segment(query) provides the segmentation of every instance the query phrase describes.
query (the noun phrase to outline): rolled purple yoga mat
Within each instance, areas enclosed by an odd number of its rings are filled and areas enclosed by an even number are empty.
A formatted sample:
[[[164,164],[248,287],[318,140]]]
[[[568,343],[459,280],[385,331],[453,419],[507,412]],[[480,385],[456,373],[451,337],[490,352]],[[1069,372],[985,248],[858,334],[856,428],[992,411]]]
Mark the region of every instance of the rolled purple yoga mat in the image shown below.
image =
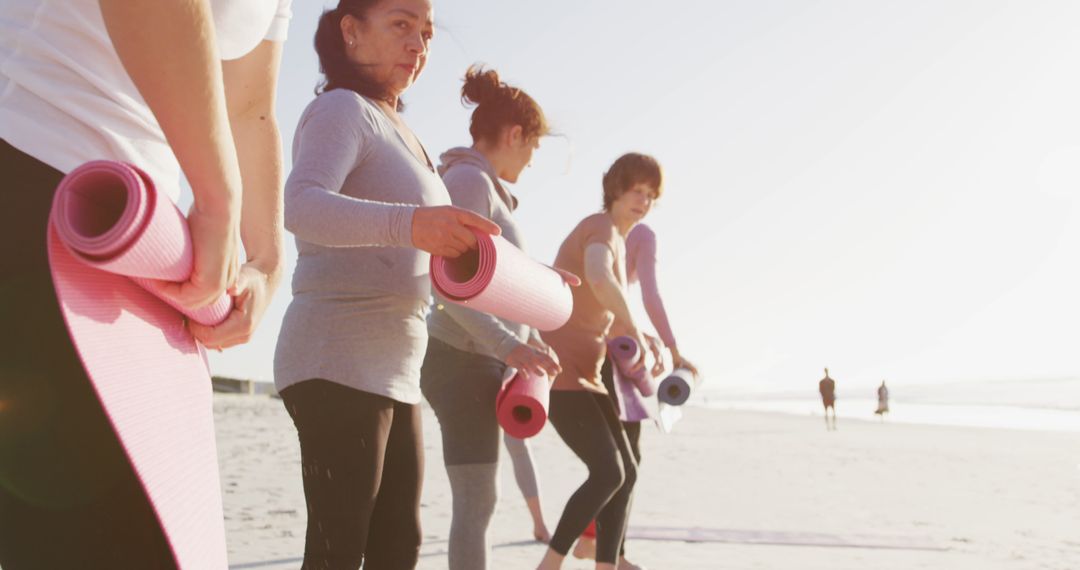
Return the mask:
[[[608,341],[608,350],[614,364],[618,369],[624,379],[631,381],[642,395],[647,397],[652,396],[656,393],[656,383],[650,372],[654,360],[650,352],[645,352],[645,366],[636,371],[631,371],[631,368],[638,358],[640,348],[636,340],[628,336],[620,336]]]
[[[448,301],[544,331],[557,330],[569,320],[573,307],[573,297],[563,272],[544,265],[530,258],[522,251],[500,236],[493,236],[474,230],[479,247],[456,258],[432,256],[430,266],[432,284],[438,293]]]
[[[682,368],[678,368],[669,375],[660,383],[658,391],[658,397],[660,401],[670,405],[677,406],[683,405],[689,398],[694,390],[700,382],[700,378],[689,370]]]
[[[499,423],[508,434],[519,439],[532,437],[541,431],[547,420],[549,400],[550,384],[547,377],[534,375],[524,371],[518,371],[509,381],[504,384],[496,399],[496,412]]]

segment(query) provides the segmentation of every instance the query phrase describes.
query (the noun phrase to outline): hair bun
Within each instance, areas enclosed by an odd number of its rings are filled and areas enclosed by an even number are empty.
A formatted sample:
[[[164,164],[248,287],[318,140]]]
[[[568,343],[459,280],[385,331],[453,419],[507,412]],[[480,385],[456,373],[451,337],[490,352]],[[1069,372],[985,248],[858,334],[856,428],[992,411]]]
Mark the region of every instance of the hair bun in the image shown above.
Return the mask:
[[[508,87],[500,81],[497,71],[489,69],[485,70],[482,66],[474,65],[469,67],[465,75],[464,84],[462,88],[462,102],[478,105],[486,101],[491,101],[501,95],[501,91]]]

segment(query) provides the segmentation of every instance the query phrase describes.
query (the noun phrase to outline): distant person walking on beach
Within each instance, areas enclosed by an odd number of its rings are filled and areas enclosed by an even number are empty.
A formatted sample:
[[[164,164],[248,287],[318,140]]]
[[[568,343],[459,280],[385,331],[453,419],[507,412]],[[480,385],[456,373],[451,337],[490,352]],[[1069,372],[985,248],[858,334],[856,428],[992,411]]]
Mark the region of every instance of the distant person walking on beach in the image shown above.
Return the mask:
[[[825,376],[819,383],[819,391],[821,395],[825,412],[825,419],[827,430],[837,430],[836,419],[835,402],[836,398],[835,387],[835,380],[830,377],[828,368],[824,368]],[[830,424],[830,409],[832,412]]]
[[[420,503],[423,468],[420,373],[428,339],[426,318],[430,301],[429,253],[455,257],[475,246],[475,230],[499,234],[499,227],[478,214],[450,206],[450,198],[424,147],[400,116],[401,98],[425,68],[434,27],[431,0],[341,0],[338,7],[322,14],[314,42],[326,80],[300,118],[293,145],[294,167],[285,187],[285,227],[295,234],[299,256],[293,278],[293,298],[284,318],[275,353],[275,383],[298,432],[308,521],[303,568],[413,568],[417,564],[421,540]]]
[[[597,523],[596,568],[615,570],[624,535],[638,464],[624,428],[600,378],[609,333],[631,336],[644,348],[652,346],[633,320],[626,294],[626,236],[649,211],[662,192],[660,164],[650,156],[630,152],[616,160],[603,177],[603,211],[584,218],[561,244],[554,266],[584,276],[585,285],[573,289],[574,305],[570,321],[560,329],[542,335],[558,354],[563,370],[556,378],[551,393],[550,421],[567,446],[587,465],[588,477],[569,499],[539,569],[546,570],[559,569],[570,548],[594,518]],[[644,366],[644,349],[635,367]]]
[[[883,380],[877,391],[878,399],[878,406],[875,412],[883,421],[885,416],[889,411],[889,392],[884,380]]]
[[[510,367],[553,378],[561,370],[554,353],[541,339],[536,329],[450,302],[440,303],[428,318],[429,338],[419,385],[440,423],[444,462],[452,493],[452,515],[448,548],[449,570],[483,570],[489,567],[488,527],[497,506],[500,428],[496,414],[496,399]],[[524,249],[523,232],[513,217],[519,201],[501,181],[516,183],[544,136],[548,134],[548,125],[540,106],[526,93],[501,81],[496,71],[472,67],[466,73],[461,93],[463,103],[476,106],[470,119],[471,146],[453,148],[442,154],[439,169],[453,204],[492,219],[502,228],[502,236],[515,246]],[[550,539],[540,508],[538,483],[527,442],[507,436],[505,442],[514,466],[515,475],[533,517],[534,537],[545,542]]]

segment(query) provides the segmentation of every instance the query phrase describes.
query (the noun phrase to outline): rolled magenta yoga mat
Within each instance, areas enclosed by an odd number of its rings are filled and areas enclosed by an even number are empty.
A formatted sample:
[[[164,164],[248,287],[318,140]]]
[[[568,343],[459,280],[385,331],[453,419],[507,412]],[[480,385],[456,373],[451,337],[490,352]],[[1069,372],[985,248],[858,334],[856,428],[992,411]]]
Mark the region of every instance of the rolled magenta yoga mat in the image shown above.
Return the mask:
[[[677,406],[683,405],[689,398],[700,381],[697,375],[684,368],[677,368],[660,383],[658,390],[658,399],[662,402],[670,405]]]
[[[547,377],[535,375],[519,370],[512,378],[503,385],[496,399],[496,412],[499,423],[508,434],[519,439],[523,439],[534,436],[541,431],[547,420],[549,401],[550,383]]]
[[[491,236],[474,230],[479,247],[456,258],[431,256],[431,277],[434,288],[443,297],[449,301],[544,331],[551,331],[559,328],[569,320],[573,306],[572,293],[565,277],[566,273],[539,263],[500,236]]]
[[[192,271],[192,246],[185,218],[139,169],[119,162],[95,161],[76,168],[63,179],[55,194],[48,236],[50,265],[60,307],[75,346],[100,401],[143,486],[180,568],[221,570],[227,567],[222,505],[213,425],[210,377],[203,349],[185,328],[185,315],[152,293],[155,280],[183,281]],[[186,315],[192,319],[213,325],[223,320],[231,309],[231,299],[222,296],[215,304]]]

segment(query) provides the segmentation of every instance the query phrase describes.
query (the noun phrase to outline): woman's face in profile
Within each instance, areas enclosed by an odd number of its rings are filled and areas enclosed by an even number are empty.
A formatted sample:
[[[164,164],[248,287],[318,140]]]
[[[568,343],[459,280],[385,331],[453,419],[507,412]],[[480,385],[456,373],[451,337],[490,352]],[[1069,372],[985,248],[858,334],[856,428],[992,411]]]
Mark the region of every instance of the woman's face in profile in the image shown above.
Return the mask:
[[[364,66],[368,75],[385,88],[391,94],[398,96],[405,92],[419,76],[425,66],[433,33],[433,8],[430,0],[383,0],[369,8],[363,20],[348,15],[341,21],[347,52],[351,60]]]

